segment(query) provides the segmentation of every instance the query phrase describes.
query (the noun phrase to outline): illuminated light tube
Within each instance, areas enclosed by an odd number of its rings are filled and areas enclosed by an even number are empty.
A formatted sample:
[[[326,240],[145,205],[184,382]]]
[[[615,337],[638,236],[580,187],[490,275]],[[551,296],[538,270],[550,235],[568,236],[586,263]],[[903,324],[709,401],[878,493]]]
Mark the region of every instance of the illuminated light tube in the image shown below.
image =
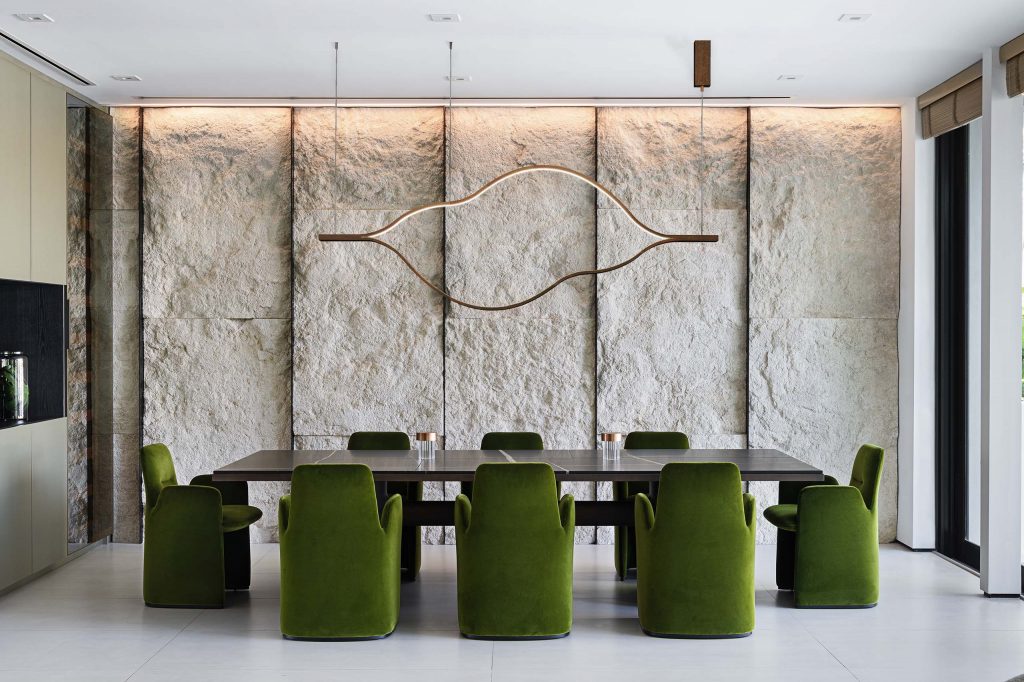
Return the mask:
[[[443,297],[453,303],[469,308],[484,311],[501,311],[516,308],[531,303],[549,292],[565,281],[576,277],[608,273],[628,265],[650,250],[663,245],[673,243],[710,243],[719,241],[718,235],[695,234],[675,235],[661,232],[650,227],[637,218],[616,195],[593,179],[569,168],[553,165],[529,165],[506,172],[494,178],[472,193],[460,199],[428,204],[407,211],[380,229],[365,233],[347,234],[319,234],[318,239],[323,242],[368,242],[381,245],[396,254],[402,261],[421,281]],[[378,238],[393,230],[410,218],[426,211],[460,206],[472,202],[506,180],[514,176],[533,172],[544,172],[568,175],[594,188],[621,209],[635,226],[659,240],[648,245],[626,260],[607,267],[573,272],[562,277],[529,298],[508,305],[485,305],[472,303],[456,298],[426,278],[398,249]]]

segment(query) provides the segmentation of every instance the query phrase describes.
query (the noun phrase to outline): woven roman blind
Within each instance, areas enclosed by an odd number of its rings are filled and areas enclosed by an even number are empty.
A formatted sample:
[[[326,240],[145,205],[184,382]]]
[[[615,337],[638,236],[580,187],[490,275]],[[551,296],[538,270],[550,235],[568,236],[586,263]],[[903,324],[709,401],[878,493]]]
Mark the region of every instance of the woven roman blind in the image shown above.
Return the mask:
[[[982,116],[982,64],[978,62],[922,95],[917,99],[922,118],[922,131],[925,138],[935,137],[967,123]]]
[[[1000,60],[1006,63],[1007,90],[1010,97],[1024,93],[1024,33],[1001,47],[1000,52]]]

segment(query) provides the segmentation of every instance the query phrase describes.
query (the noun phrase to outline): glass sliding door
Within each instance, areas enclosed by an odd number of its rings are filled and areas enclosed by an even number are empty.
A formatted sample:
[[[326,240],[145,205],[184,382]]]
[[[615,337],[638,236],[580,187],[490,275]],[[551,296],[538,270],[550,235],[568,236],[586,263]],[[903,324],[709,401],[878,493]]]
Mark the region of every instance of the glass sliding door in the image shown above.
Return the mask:
[[[980,326],[980,265],[977,261],[980,243],[980,219],[972,218],[981,205],[972,200],[972,171],[979,168],[977,155],[972,161],[972,137],[978,138],[976,123],[953,130],[936,138],[936,384],[937,548],[943,554],[974,569],[979,567],[980,443],[978,431],[980,360],[978,355]]]

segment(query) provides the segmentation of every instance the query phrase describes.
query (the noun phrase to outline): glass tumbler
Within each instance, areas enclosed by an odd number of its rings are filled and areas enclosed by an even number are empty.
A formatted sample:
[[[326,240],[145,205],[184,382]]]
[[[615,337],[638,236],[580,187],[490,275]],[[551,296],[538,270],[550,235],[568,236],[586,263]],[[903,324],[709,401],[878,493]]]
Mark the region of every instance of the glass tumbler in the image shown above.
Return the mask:
[[[437,435],[435,432],[417,432],[415,440],[418,460],[422,462],[431,462],[435,459]]]
[[[609,461],[619,461],[622,447],[622,434],[616,432],[600,433],[600,442],[603,459]]]
[[[29,393],[27,382],[27,358],[22,352],[0,352],[0,420],[25,420]]]

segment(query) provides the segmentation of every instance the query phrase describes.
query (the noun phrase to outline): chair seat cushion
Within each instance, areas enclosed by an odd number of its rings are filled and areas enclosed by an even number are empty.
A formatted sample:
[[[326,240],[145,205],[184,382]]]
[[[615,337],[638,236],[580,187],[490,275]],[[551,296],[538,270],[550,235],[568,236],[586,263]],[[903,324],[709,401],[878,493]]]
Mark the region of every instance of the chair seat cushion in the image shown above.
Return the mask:
[[[780,529],[788,531],[796,532],[798,528],[798,505],[794,504],[779,504],[767,508],[764,512],[764,518]]]
[[[247,505],[222,505],[222,529],[225,533],[243,529],[259,520],[262,516],[262,511],[255,507]]]

